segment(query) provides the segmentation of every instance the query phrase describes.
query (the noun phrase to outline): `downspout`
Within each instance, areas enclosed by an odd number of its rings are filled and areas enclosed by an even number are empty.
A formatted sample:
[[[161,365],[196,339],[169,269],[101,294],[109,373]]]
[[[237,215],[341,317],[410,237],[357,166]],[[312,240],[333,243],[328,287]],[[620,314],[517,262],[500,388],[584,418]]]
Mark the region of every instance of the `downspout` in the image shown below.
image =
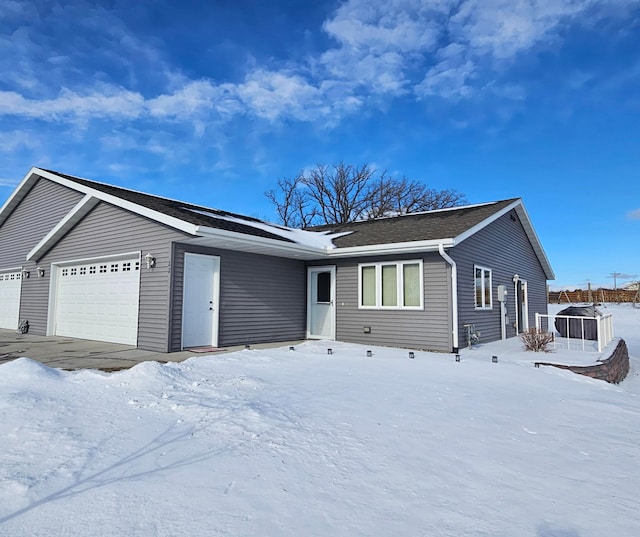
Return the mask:
[[[451,267],[451,286],[452,294],[451,298],[452,312],[452,330],[453,352],[457,353],[459,349],[458,330],[458,304],[457,281],[457,266],[454,260],[445,252],[443,244],[441,242],[438,246],[438,251],[441,256]]]

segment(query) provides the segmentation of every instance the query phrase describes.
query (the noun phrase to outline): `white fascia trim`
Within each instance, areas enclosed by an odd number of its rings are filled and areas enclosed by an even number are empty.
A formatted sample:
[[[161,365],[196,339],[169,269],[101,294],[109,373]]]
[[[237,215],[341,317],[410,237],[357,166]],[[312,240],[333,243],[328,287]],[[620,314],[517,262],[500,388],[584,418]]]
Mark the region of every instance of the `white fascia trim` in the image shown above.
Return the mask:
[[[525,230],[537,254],[548,280],[555,280],[555,274],[548,259],[537,234],[534,228],[524,205],[521,203],[516,209]]]
[[[272,247],[283,251],[313,254],[322,257],[326,256],[326,249],[307,246],[289,242],[281,241],[264,237],[255,236],[221,229],[201,226],[196,226],[195,230],[195,234],[203,237],[209,237],[218,238],[222,240],[235,241],[241,242],[245,244],[253,244]]]
[[[501,217],[506,214],[513,209],[522,204],[521,200],[517,200],[483,220],[463,233],[455,237],[455,243],[457,244],[465,240]]]
[[[182,220],[117,197],[64,178],[57,175],[38,168],[34,168],[31,170],[41,176],[67,187],[90,195],[100,200],[171,227],[192,235],[196,234],[197,226]]]
[[[533,227],[530,219],[521,199],[518,199],[466,231],[454,238],[456,245],[470,237],[490,224],[506,214],[513,209],[515,209],[532,246],[542,266],[548,280],[555,280],[555,275],[546,255],[539,239]]]
[[[33,184],[37,179],[35,172],[36,168],[32,167],[0,209],[0,225],[2,225],[12,211],[26,195]]]
[[[88,194],[86,194],[66,216],[26,255],[26,260],[38,259],[45,253],[92,209],[99,203],[99,200]]]
[[[440,246],[449,247],[454,246],[454,239],[448,239],[439,240],[413,241],[408,242],[381,244],[365,246],[345,247],[327,251],[328,257],[345,257],[371,255],[386,255],[412,253],[431,251],[438,251]]]

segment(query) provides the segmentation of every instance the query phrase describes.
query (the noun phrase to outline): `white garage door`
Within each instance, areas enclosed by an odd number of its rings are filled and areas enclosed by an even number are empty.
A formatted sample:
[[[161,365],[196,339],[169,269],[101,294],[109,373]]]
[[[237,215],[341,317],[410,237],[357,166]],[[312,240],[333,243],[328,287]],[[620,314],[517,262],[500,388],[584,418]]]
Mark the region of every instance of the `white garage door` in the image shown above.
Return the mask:
[[[18,328],[19,320],[19,314],[21,287],[21,272],[12,272],[10,273],[0,273],[0,328],[14,330]]]
[[[55,312],[55,334],[64,336],[133,345],[137,345],[137,336],[140,264],[138,258],[133,259],[113,260],[57,267],[57,292]]]

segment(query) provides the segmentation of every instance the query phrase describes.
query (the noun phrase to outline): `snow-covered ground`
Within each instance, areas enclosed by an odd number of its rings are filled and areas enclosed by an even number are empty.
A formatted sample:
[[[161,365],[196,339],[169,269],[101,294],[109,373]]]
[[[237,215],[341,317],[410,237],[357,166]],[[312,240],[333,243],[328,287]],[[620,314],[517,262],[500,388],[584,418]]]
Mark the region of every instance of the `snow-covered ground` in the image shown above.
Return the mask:
[[[367,347],[333,342],[306,343],[289,352],[288,348],[199,357],[175,364],[144,363],[128,371],[110,374],[95,371],[61,372],[23,358],[0,366],[0,536],[435,536],[632,537],[640,535],[640,310],[627,305],[607,307],[614,314],[616,334],[626,339],[633,359],[630,377],[616,386],[553,368],[534,368],[532,362],[541,356],[523,352],[517,339],[463,351],[460,364],[450,355],[417,352],[413,361],[405,350],[373,348],[373,357],[366,357]]]

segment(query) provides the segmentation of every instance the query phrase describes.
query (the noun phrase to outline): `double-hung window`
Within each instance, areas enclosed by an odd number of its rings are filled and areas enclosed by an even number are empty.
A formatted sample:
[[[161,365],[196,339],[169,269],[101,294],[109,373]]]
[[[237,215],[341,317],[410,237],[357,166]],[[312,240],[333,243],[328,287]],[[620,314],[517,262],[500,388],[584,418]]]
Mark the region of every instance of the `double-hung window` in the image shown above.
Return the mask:
[[[474,278],[475,302],[475,309],[492,309],[492,295],[491,291],[492,285],[492,277],[490,269],[476,265],[474,268],[475,277]]]
[[[364,309],[423,309],[423,277],[422,260],[409,260],[411,261],[388,262],[359,264],[359,308]]]

